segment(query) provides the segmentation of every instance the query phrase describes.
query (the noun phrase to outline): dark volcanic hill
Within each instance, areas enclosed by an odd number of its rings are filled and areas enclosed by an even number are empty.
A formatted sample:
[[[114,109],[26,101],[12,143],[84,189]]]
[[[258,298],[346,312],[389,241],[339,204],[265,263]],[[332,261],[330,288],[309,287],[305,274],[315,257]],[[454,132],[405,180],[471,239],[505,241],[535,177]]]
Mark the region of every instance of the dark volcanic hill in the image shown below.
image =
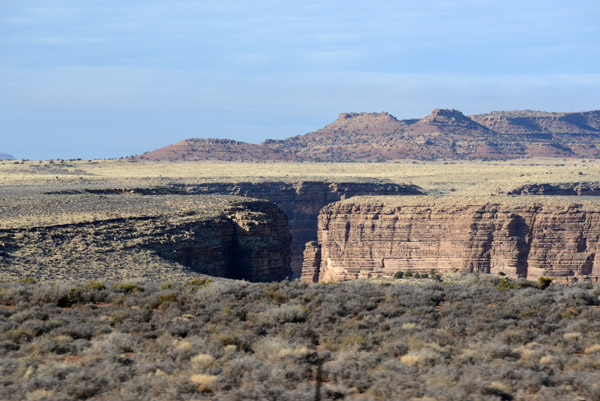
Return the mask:
[[[456,110],[436,109],[423,119],[398,120],[388,113],[342,113],[336,121],[316,131],[280,140],[267,140],[258,145],[226,140],[190,139],[137,157],[138,160],[170,160],[279,161],[321,161],[326,162],[371,161],[385,161],[403,159],[503,159],[523,157],[577,157],[600,158],[600,111],[573,113],[551,113],[532,111],[493,112],[486,114],[467,116]]]
[[[11,155],[10,154],[0,153],[0,160],[14,160],[15,158]]]

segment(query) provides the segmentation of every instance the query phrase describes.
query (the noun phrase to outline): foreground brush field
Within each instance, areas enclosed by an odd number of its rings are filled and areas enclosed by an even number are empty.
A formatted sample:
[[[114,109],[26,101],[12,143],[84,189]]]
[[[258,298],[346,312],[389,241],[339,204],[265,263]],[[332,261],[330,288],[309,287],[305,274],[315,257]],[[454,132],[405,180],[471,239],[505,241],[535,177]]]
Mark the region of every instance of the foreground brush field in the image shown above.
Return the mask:
[[[186,282],[82,282],[69,285],[58,283],[36,284],[30,279],[0,284],[0,400],[334,400],[600,400],[600,289],[589,284],[563,285],[507,280],[497,276],[448,274],[442,277],[350,282],[338,284],[306,284],[295,281],[263,284],[217,279],[197,279]]]

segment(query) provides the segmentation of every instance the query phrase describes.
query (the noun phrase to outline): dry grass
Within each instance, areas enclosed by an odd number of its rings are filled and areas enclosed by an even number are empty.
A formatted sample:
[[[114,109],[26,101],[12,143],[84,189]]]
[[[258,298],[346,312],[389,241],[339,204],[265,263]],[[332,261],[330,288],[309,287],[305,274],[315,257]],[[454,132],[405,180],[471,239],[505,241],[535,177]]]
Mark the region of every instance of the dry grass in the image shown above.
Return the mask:
[[[192,183],[222,181],[234,182],[245,181],[284,181],[311,180],[356,181],[385,180],[397,183],[409,183],[420,186],[433,194],[458,193],[464,195],[493,194],[509,190],[522,185],[534,183],[556,183],[590,181],[600,181],[600,161],[576,159],[520,159],[505,161],[451,161],[419,162],[407,161],[391,163],[251,163],[195,162],[173,163],[131,162],[127,160],[55,162],[40,161],[20,162],[6,161],[0,162],[0,186],[42,185],[59,187],[88,186],[117,186],[140,185],[154,186],[175,183]]]

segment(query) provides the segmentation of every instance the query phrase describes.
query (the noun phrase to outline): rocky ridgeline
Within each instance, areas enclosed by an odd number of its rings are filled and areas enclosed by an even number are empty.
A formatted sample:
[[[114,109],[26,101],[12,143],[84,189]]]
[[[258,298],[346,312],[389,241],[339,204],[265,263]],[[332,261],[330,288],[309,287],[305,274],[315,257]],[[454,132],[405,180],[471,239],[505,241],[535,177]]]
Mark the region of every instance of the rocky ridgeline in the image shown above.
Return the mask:
[[[431,114],[421,119],[399,120],[387,112],[377,113],[341,113],[337,120],[316,131],[280,140],[267,140],[259,145],[220,139],[190,139],[135,157],[137,161],[186,161],[209,160],[265,162],[270,161],[316,162],[383,161],[407,159],[431,160],[436,159],[503,159],[527,157],[571,157],[600,158],[600,111],[568,113],[550,113],[534,111],[507,111],[468,116],[457,110],[449,109],[434,109]]]
[[[341,281],[360,278],[391,277],[398,271],[420,273],[462,271],[467,272],[502,273],[508,276],[533,279],[543,276],[564,280],[587,278],[597,280],[600,275],[600,203],[572,197],[549,198],[543,197],[500,197],[481,198],[382,197],[358,197],[328,205],[320,212],[318,226],[318,242],[309,242],[306,246],[302,277],[303,281]]]
[[[519,111],[500,111],[477,115],[470,116],[473,120],[493,131],[500,132],[510,135],[538,135],[543,138],[546,135],[597,135],[600,130],[600,111],[576,112],[546,112],[527,110],[521,110]]]
[[[290,237],[285,214],[271,202],[224,196],[158,196],[146,197],[122,195],[49,195],[37,196],[29,194],[14,198],[4,197],[0,206],[4,219],[0,225],[0,272],[3,279],[31,276],[43,280],[104,279],[147,279],[159,281],[190,278],[200,273],[215,276],[258,281],[282,280],[290,276]]]
[[[286,214],[292,239],[291,247],[292,257],[291,261],[292,277],[297,278],[301,276],[304,246],[306,242],[317,239],[317,218],[322,207],[330,203],[354,196],[361,195],[417,195],[423,193],[417,186],[375,182],[337,182],[315,181],[297,181],[295,182],[264,182],[210,183],[183,185],[173,185],[161,187],[146,188],[140,187],[134,188],[89,189],[85,192],[97,194],[140,194],[144,195],[171,194],[184,195],[207,194],[220,194],[241,196],[267,200],[274,203]]]

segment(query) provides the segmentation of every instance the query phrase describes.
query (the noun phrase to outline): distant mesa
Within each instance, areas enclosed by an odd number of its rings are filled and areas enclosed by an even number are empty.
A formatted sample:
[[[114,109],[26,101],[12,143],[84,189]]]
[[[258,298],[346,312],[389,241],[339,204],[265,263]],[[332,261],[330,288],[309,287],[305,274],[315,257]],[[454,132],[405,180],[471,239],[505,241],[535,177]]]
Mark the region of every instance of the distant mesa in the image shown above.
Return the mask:
[[[338,119],[316,131],[279,140],[266,140],[259,145],[224,139],[189,139],[134,157],[138,161],[242,161],[257,162],[278,161],[301,162],[380,162],[406,159],[419,160],[468,160],[473,159],[490,160],[537,157],[564,158],[600,158],[600,111],[563,113],[525,110],[513,111],[500,111],[468,116],[455,109],[434,109],[431,114],[421,119],[399,120],[387,112],[375,113],[362,113],[350,112],[340,113]]]
[[[377,120],[388,120],[399,121],[395,117],[390,114],[386,112],[379,113],[340,113],[338,119],[342,120],[359,117],[359,118]]]
[[[15,160],[14,156],[13,156],[9,154],[4,153],[0,153],[0,160]]]

